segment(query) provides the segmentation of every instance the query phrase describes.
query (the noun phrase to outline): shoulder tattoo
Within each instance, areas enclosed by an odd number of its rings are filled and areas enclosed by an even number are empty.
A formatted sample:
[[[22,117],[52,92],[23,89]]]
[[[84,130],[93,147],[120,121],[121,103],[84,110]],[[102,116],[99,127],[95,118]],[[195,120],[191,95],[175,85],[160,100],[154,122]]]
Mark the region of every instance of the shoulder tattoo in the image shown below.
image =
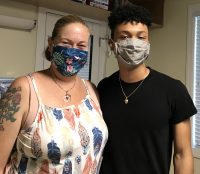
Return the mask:
[[[0,131],[3,131],[4,129],[3,125],[4,121],[16,122],[14,121],[16,121],[16,117],[15,119],[14,114],[18,112],[20,108],[21,96],[21,87],[14,88],[10,87],[12,88],[8,88],[7,92],[3,95],[0,101]]]

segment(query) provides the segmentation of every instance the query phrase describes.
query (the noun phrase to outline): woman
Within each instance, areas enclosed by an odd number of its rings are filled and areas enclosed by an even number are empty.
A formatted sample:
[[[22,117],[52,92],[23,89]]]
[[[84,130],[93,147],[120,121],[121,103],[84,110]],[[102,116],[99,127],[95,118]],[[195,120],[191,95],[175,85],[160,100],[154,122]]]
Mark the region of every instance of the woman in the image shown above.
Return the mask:
[[[70,15],[63,17],[56,22],[51,38],[47,41],[49,45],[46,51],[46,58],[52,62],[48,69],[36,72],[24,77],[17,78],[12,84],[1,100],[0,105],[0,173],[49,173],[84,174],[97,173],[100,166],[102,152],[108,137],[107,128],[103,120],[95,89],[91,83],[78,77],[77,74],[87,61],[89,36],[90,36],[89,30],[83,20],[76,16]]]

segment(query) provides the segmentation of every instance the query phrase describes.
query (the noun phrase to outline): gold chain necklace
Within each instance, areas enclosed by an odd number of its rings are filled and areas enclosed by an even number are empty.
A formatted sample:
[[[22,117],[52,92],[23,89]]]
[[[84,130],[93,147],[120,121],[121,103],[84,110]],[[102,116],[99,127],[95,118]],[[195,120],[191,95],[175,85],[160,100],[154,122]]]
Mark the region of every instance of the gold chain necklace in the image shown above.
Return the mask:
[[[71,91],[74,87],[76,82],[76,78],[75,76],[74,82],[71,88],[67,90],[66,90],[56,81],[55,76],[52,72],[50,69],[50,73],[52,76],[51,75],[52,79],[57,86],[62,90],[65,92],[64,99],[65,102],[70,102],[71,100],[71,94],[70,96],[69,91]]]
[[[141,81],[139,85],[128,95],[126,95],[122,86],[120,76],[119,77],[119,81],[122,92],[125,98],[124,100],[125,104],[128,104],[128,100],[129,102],[128,98],[134,94],[143,83],[145,79],[145,78]]]

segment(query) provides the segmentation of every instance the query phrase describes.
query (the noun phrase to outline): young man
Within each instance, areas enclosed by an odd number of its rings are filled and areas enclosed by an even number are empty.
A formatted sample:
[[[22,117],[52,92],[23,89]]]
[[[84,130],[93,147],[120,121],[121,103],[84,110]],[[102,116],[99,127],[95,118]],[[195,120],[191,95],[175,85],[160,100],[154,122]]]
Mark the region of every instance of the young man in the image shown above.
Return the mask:
[[[185,86],[179,81],[145,66],[144,62],[149,54],[150,46],[148,38],[148,29],[152,22],[150,13],[142,7],[130,5],[125,5],[114,10],[108,19],[111,32],[110,47],[114,52],[120,69],[109,77],[104,79],[99,83],[98,88],[100,96],[100,101],[103,112],[104,118],[109,130],[109,139],[104,152],[104,157],[101,168],[100,174],[169,174],[170,165],[173,147],[173,152],[174,174],[193,174],[193,159],[191,147],[191,136],[190,117],[196,113],[197,111]]]

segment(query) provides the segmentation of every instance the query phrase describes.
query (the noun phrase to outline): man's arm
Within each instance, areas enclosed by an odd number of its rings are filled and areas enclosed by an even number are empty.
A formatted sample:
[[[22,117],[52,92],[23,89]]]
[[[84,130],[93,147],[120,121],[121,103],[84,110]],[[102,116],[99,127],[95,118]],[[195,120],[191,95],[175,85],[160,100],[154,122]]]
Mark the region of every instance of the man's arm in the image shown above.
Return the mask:
[[[187,119],[182,122],[178,123],[179,124],[174,125],[174,154],[173,158],[174,168],[174,174],[192,174],[194,173],[193,166],[193,157],[191,145],[191,128],[190,119]]]

